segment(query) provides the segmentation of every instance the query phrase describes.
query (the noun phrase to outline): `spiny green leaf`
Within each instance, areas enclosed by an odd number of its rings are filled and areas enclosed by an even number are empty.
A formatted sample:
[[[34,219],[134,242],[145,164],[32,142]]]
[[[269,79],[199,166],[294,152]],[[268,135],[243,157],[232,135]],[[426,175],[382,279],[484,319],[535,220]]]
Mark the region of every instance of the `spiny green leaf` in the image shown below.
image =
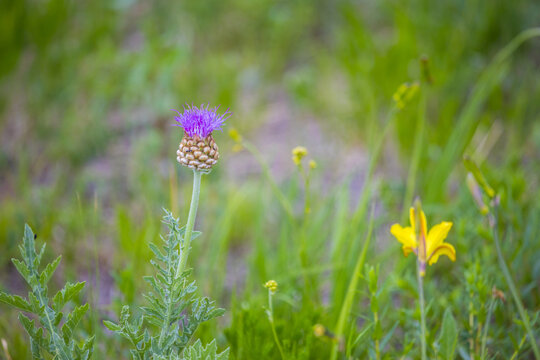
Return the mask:
[[[32,230],[28,224],[25,224],[25,227],[23,241],[23,247],[19,249],[21,250],[21,254],[27,265],[36,268],[39,266],[38,259],[35,249],[35,243],[34,234]]]
[[[63,318],[63,314],[62,312],[58,312],[56,315],[55,320],[54,318],[53,324],[54,326],[58,326]]]
[[[28,284],[32,286],[31,275],[30,269],[28,267],[25,263],[17,259],[13,258],[12,257],[12,262],[21,276],[23,277]]]
[[[457,343],[458,335],[458,331],[456,322],[454,318],[450,309],[446,309],[443,317],[443,321],[440,335],[439,340],[439,355],[445,360],[453,360],[455,356],[455,351]]]
[[[59,264],[61,260],[62,256],[60,255],[52,262],[48,264],[44,270],[40,275],[40,279],[39,280],[42,287],[46,286],[49,281],[54,273]]]
[[[204,347],[203,347],[199,338],[194,344],[188,347],[184,351],[184,360],[224,360],[228,359],[229,355],[229,349],[227,349],[221,353],[217,354],[217,345],[215,339]]]
[[[54,307],[56,311],[60,311],[64,305],[79,293],[85,286],[85,282],[79,282],[74,284],[68,282],[63,289],[56,293],[54,297],[53,296]]]
[[[122,328],[121,326],[113,322],[106,320],[103,321],[104,326],[108,328],[110,330],[116,332],[120,331]]]
[[[68,343],[71,338],[73,337],[73,333],[77,325],[89,308],[88,303],[83,305],[75,308],[68,316],[67,320],[61,328],[65,342]]]
[[[19,317],[19,320],[27,332],[31,337],[34,335],[35,331],[34,320],[30,320],[28,317],[23,314],[19,314],[18,319]]]
[[[72,360],[72,357],[70,356],[70,352],[60,336],[55,332],[54,331],[51,335],[54,347],[55,359],[56,360],[57,358],[63,360]]]
[[[24,299],[21,297],[17,295],[8,295],[7,293],[0,291],[0,302],[2,302],[15,307],[23,311],[30,312],[32,311],[31,305]]]

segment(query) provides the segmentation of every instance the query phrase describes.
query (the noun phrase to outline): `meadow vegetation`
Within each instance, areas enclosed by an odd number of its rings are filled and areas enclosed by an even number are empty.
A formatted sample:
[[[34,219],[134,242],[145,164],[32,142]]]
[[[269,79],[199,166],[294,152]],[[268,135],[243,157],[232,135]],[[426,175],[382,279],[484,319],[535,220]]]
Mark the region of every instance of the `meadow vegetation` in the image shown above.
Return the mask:
[[[114,359],[143,358],[164,359],[173,351],[188,359],[198,359],[205,350],[221,359],[358,359],[539,359],[540,267],[540,2],[523,0],[427,1],[276,0],[178,1],[97,0],[85,2],[62,0],[5,0],[0,7],[0,359],[30,359],[33,346],[41,346],[59,359]],[[213,137],[219,145],[220,160],[202,180],[197,219],[189,258],[178,273],[180,243],[185,235],[193,183],[192,172],[174,160],[183,131],[171,125],[184,103],[220,105],[221,114],[229,107],[233,114]],[[444,244],[453,246],[434,263],[421,255],[423,238],[429,243],[427,228],[451,222]],[[168,318],[155,315],[170,289],[184,312],[167,311]],[[195,326],[187,338],[170,336],[186,313]],[[416,243],[401,240],[393,225],[410,226]],[[152,319],[142,327],[137,322],[142,314]],[[428,220],[422,233],[421,211]],[[39,331],[49,335],[42,344]],[[417,215],[409,220],[411,206]]]

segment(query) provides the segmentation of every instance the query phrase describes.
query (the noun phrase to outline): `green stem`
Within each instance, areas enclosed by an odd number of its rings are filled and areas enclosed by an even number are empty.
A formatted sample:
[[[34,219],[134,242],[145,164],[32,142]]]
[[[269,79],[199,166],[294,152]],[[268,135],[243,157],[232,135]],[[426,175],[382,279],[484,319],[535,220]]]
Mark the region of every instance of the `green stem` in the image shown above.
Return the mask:
[[[377,338],[375,340],[375,350],[376,360],[380,360],[381,359],[380,348],[380,341],[377,334]],[[379,312],[374,312],[374,325],[377,330],[379,320],[378,313]]]
[[[422,147],[424,135],[426,106],[426,98],[425,89],[422,89],[419,104],[417,125],[415,133],[415,137],[412,158],[408,174],[405,195],[403,203],[402,218],[402,223],[407,219],[409,207],[413,200],[416,178],[422,152]]]
[[[346,321],[349,315],[357,288],[357,284],[361,274],[361,270],[364,265],[367,252],[370,243],[373,227],[373,208],[366,238],[364,242],[362,250],[357,260],[354,271],[350,280],[346,295],[341,308],[340,313],[336,327],[336,333],[335,333],[337,341],[332,346],[331,360],[336,360],[338,355],[339,345],[341,338],[343,335]]]
[[[181,246],[181,258],[178,265],[176,273],[176,278],[180,277],[180,276],[185,270],[189,253],[191,248],[191,239],[197,211],[199,199],[202,172],[193,169],[194,176],[192,196],[188,218],[184,235],[183,240]]]
[[[281,345],[274,325],[273,310],[273,305],[272,292],[269,288],[268,293],[268,301],[269,305],[268,316],[272,331],[275,343],[278,348],[280,355],[282,360],[286,359]]]
[[[536,341],[530,325],[529,318],[525,310],[516,287],[504,258],[502,254],[497,226],[499,217],[498,214],[498,204],[494,208],[494,220],[492,226],[494,239],[500,267],[505,277],[508,286],[512,294],[515,303],[517,307],[522,321],[527,331],[529,341],[534,353],[536,360],[540,360],[540,352],[536,343]]]
[[[388,113],[386,122],[382,130],[376,138],[370,158],[367,172],[365,174],[363,188],[359,198],[359,202],[351,220],[351,226],[350,228],[353,232],[358,230],[358,225],[364,217],[372,190],[371,185],[371,180],[383,148],[385,138],[390,130],[393,123],[395,112],[395,108],[392,108]]]
[[[246,141],[243,141],[242,144],[255,158],[260,165],[262,169],[264,174],[268,181],[275,195],[284,209],[291,223],[295,223],[295,219],[291,204],[289,202],[277,185],[273,178],[269,167],[259,151],[250,143]]]
[[[421,359],[426,360],[427,358],[426,351],[427,353],[426,346],[426,331],[425,308],[424,294],[423,283],[423,278],[421,274],[421,266],[420,261],[417,261],[417,276],[418,284],[419,298],[419,302],[421,317]]]
[[[484,360],[486,355],[486,348],[488,332],[489,327],[493,310],[495,306],[495,301],[497,301],[493,298],[490,303],[488,310],[488,312],[484,329],[483,328],[483,333],[481,347],[481,359]]]

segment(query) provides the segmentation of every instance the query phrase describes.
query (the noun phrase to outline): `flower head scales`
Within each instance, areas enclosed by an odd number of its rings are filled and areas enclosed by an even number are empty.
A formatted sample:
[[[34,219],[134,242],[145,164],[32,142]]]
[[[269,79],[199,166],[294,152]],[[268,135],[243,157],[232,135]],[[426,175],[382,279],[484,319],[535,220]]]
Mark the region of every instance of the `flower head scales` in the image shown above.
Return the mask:
[[[215,130],[220,130],[226,119],[230,117],[231,113],[228,108],[222,115],[218,113],[219,106],[211,109],[208,103],[205,107],[204,103],[199,107],[192,105],[191,106],[186,104],[183,108],[183,113],[173,109],[171,110],[177,112],[178,116],[174,116],[177,123],[174,125],[182,127],[189,137],[193,137],[197,135],[202,138],[206,138],[208,136]]]

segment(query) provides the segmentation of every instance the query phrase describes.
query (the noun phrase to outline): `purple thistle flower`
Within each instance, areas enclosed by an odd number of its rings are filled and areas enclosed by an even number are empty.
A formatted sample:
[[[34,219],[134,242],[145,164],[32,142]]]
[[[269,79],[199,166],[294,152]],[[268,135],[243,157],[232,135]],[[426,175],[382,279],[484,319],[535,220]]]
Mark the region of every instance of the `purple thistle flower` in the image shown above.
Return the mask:
[[[206,138],[208,136],[215,130],[220,130],[226,119],[232,114],[228,109],[222,114],[218,114],[219,106],[211,109],[207,103],[206,108],[203,103],[199,108],[193,105],[189,106],[187,103],[183,108],[183,113],[173,109],[170,110],[178,112],[178,116],[175,116],[175,119],[178,124],[174,125],[182,127],[189,137],[193,137],[197,135],[202,138]]]

